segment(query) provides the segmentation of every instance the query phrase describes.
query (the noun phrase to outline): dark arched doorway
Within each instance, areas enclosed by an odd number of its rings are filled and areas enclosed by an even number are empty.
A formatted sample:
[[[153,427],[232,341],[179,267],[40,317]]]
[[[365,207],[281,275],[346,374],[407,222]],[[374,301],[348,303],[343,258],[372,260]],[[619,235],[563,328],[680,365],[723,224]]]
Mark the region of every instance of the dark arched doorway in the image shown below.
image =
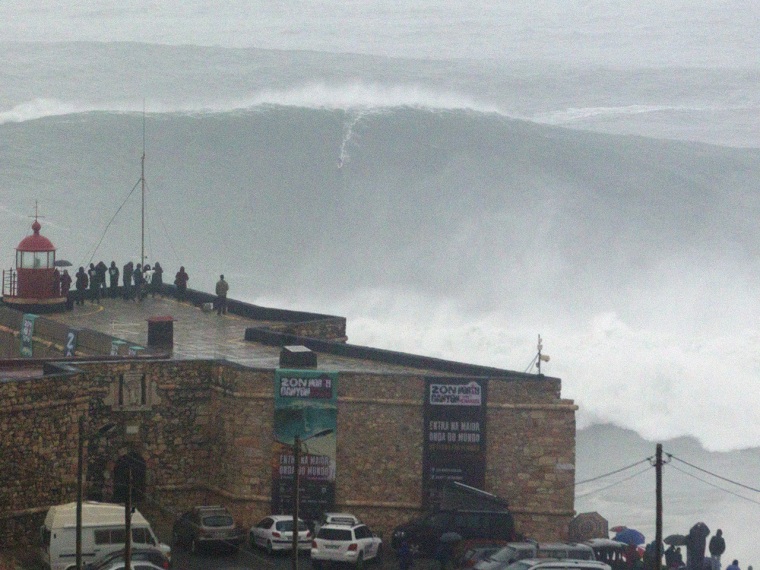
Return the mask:
[[[131,469],[131,476],[132,504],[138,504],[144,498],[146,479],[146,469],[145,462],[141,456],[135,452],[131,452],[119,458],[114,468],[113,489],[113,502],[118,503],[126,503],[130,487],[129,482],[129,474]]]

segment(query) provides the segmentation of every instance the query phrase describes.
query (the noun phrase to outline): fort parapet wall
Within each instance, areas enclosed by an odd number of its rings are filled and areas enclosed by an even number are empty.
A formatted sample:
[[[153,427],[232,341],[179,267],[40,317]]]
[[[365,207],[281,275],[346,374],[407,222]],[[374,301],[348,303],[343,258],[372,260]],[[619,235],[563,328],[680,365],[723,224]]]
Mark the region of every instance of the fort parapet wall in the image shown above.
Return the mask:
[[[279,334],[318,339],[330,343],[341,343],[346,341],[346,321],[344,317],[299,311],[286,310],[259,306],[232,299],[228,303],[228,312],[249,319],[257,324],[252,328]],[[70,329],[67,324],[39,315],[34,322],[33,352],[36,358],[55,358],[63,355],[66,336]],[[20,335],[23,313],[0,304],[0,359],[20,358]],[[122,339],[87,328],[77,328],[77,354],[87,356],[110,355],[113,341]],[[204,292],[188,289],[186,300],[196,305],[201,306],[207,303],[213,303],[215,296]],[[174,295],[176,288],[172,285],[163,285],[165,295]]]

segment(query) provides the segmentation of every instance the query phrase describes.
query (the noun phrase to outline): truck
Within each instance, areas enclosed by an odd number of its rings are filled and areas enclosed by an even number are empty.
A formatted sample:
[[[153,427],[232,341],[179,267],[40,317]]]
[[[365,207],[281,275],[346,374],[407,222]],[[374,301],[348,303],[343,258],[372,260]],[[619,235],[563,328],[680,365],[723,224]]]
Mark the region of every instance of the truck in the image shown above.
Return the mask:
[[[82,519],[81,548],[83,565],[97,562],[111,553],[125,548],[126,531],[125,518],[125,506],[121,504],[106,503],[87,501],[82,504]],[[41,556],[44,566],[50,570],[70,570],[76,568],[76,502],[51,506],[48,510],[44,523],[40,528]],[[138,510],[134,510],[131,517],[131,527],[132,543],[135,547],[152,547],[160,550],[170,557],[170,547],[159,542],[149,523]]]
[[[506,501],[492,494],[459,482],[450,481],[443,487],[439,508],[396,527],[393,532],[391,546],[397,551],[403,541],[407,542],[413,555],[419,557],[433,556],[440,544],[442,535],[457,536],[461,539],[460,549],[475,545],[499,545],[514,541],[518,538],[515,532],[513,518]]]

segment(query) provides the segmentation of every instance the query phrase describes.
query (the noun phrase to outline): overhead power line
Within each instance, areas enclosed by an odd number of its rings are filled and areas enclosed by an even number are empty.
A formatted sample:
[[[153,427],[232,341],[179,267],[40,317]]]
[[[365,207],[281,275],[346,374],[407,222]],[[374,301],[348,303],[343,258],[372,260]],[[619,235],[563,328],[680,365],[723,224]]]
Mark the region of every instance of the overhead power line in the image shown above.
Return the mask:
[[[669,457],[692,468],[724,481],[751,491],[756,492],[760,492],[760,489],[755,488],[732,480],[699,467],[683,460],[671,454],[668,454]]]
[[[672,468],[682,473],[699,481],[717,489],[742,499],[756,504],[760,505],[760,501],[756,501],[754,500],[734,492],[719,486],[695,475],[677,467],[677,466],[671,464]]]
[[[626,466],[604,474],[588,479],[581,481],[575,482],[572,486],[576,486],[595,481],[617,474],[637,466],[645,462],[650,463],[653,457],[649,457]]]
[[[580,495],[576,495],[576,498],[582,498],[611,488],[617,486],[646,472],[653,468],[652,464],[648,466],[641,470],[634,473],[629,476],[604,487],[590,491]]]

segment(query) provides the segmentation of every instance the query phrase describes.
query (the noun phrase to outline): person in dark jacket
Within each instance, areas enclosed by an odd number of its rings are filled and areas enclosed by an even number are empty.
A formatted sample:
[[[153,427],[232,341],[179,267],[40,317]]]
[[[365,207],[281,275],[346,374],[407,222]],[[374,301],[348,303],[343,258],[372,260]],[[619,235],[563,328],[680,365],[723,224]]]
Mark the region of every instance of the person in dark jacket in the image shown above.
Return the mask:
[[[133,263],[130,261],[123,266],[122,280],[123,282],[123,296],[124,300],[130,300],[132,295],[132,281],[134,268]]]
[[[59,270],[56,266],[53,273],[52,292],[53,296],[57,297],[61,296],[60,288],[61,284],[61,275]]]
[[[725,541],[722,535],[722,530],[718,529],[715,535],[710,539],[708,548],[712,558],[714,558],[719,564],[721,556],[725,551],[726,548]]]
[[[76,304],[79,305],[83,305],[89,283],[89,278],[83,267],[80,267],[76,275],[76,280],[75,285],[77,293]]]
[[[107,289],[106,277],[108,272],[108,267],[101,259],[95,267],[97,273],[98,279],[98,300],[102,299],[106,295]]]
[[[89,269],[87,270],[87,274],[89,282],[89,294],[91,302],[92,303],[99,301],[99,297],[98,297],[100,290],[98,282],[98,273],[94,264],[95,263],[90,263]]]
[[[189,276],[186,272],[184,266],[181,266],[179,271],[176,273],[174,283],[177,288],[177,299],[184,300],[186,296],[187,284],[189,280]]]
[[[72,278],[71,277],[66,269],[64,269],[60,281],[60,296],[66,298],[66,307],[69,311],[73,309],[73,300],[70,294],[70,290],[72,282]]]
[[[112,298],[116,298],[118,294],[118,287],[120,272],[116,265],[115,261],[112,261],[108,269],[109,283],[109,296]]]
[[[710,531],[706,524],[702,522],[698,522],[691,528],[687,537],[687,559],[686,563],[689,570],[702,570],[705,556],[705,548]]]
[[[135,267],[133,272],[134,292],[134,298],[135,302],[139,301],[142,302],[143,298],[144,278],[141,264],[139,262]]]
[[[153,275],[151,281],[151,289],[152,297],[156,297],[156,294],[160,294],[162,289],[163,281],[162,274],[163,276],[163,270],[159,262],[156,262],[153,267]]]
[[[413,557],[407,538],[402,538],[399,548],[397,552],[397,557],[399,565],[399,570],[408,570],[412,568],[413,562]]]

